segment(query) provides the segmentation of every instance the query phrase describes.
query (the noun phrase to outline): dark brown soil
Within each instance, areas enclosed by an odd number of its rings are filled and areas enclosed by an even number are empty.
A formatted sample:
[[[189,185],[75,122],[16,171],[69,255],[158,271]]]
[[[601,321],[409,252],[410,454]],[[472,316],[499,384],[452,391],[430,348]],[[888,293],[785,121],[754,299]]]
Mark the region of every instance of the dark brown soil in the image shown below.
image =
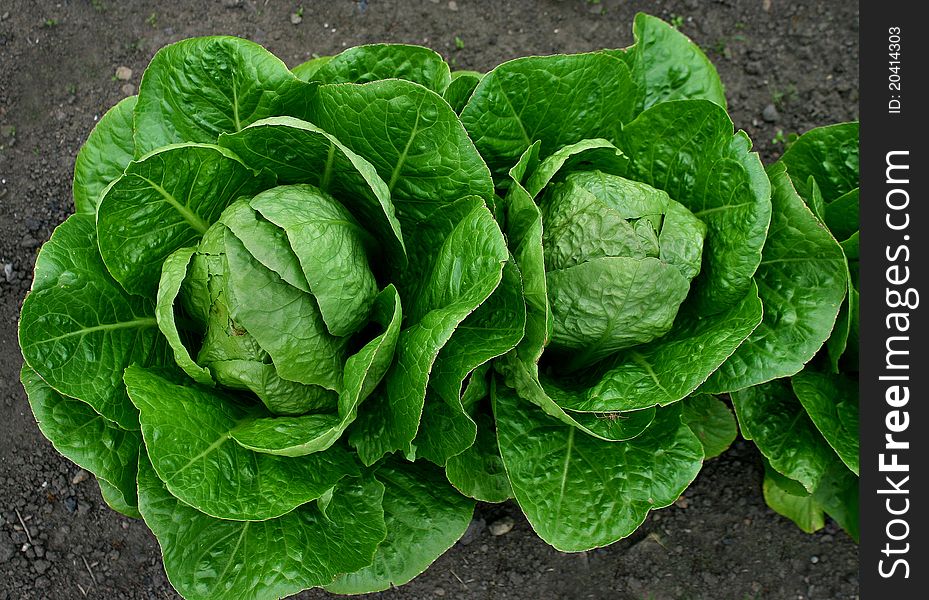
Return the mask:
[[[29,285],[36,250],[71,211],[70,184],[75,153],[101,114],[122,97],[135,91],[144,67],[158,47],[184,37],[217,33],[241,35],[263,44],[290,65],[363,42],[388,41],[426,44],[445,54],[457,67],[484,70],[519,55],[578,51],[629,45],[633,15],[640,9],[673,21],[708,52],[725,82],[735,126],[747,130],[766,164],[779,156],[789,135],[817,125],[858,118],[858,3],[839,0],[801,3],[776,0],[659,1],[573,0],[539,2],[506,0],[370,0],[304,1],[301,24],[290,23],[301,2],[272,0],[148,1],[110,0],[1,0],[0,5],[0,599],[176,598],[162,570],[158,546],[143,524],[119,516],[104,505],[92,478],[74,483],[78,468],[58,455],[38,431],[17,378],[21,360],[15,336],[19,307]],[[769,510],[762,501],[760,460],[753,446],[742,441],[708,465],[677,505],[652,515],[634,536],[605,549],[574,555],[558,553],[536,538],[514,504],[480,506],[469,535],[409,586],[374,596],[380,598],[569,599],[857,599],[858,550],[854,543],[833,525],[811,536]],[[512,517],[516,527],[504,536],[492,536],[487,524]],[[114,77],[120,65],[133,69],[128,83]],[[314,590],[301,598],[330,597]]]

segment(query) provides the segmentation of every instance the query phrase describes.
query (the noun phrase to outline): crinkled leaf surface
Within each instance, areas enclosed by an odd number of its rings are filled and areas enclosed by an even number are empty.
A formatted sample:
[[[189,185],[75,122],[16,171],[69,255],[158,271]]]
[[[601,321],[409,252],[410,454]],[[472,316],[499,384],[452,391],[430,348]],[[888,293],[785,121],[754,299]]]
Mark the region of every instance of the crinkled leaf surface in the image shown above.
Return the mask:
[[[347,359],[343,376],[343,389],[338,399],[338,414],[312,414],[293,417],[269,418],[258,418],[234,429],[231,434],[236,441],[245,447],[258,451],[287,456],[299,456],[328,449],[337,441],[345,430],[356,418],[359,405],[369,396],[385,374],[392,360],[401,327],[401,309],[395,288],[389,285],[376,300],[371,319],[385,328],[384,332],[369,342],[358,352]]]
[[[347,339],[334,337],[327,330],[316,301],[313,296],[289,285],[255,259],[232,233],[227,231],[225,238],[226,257],[228,262],[227,283],[228,287],[230,315],[248,331],[271,357],[278,374],[285,379],[309,385],[317,385],[337,391],[341,389],[342,366],[345,359]]]
[[[338,141],[335,137],[312,124],[292,117],[272,117],[256,122],[237,133],[220,135],[219,144],[232,150],[247,164],[254,169],[267,169],[275,174],[280,184],[309,183],[332,195],[345,205],[359,221],[365,224],[365,229],[386,247],[391,260],[405,265],[406,259],[400,228],[386,182],[379,177],[373,165]]]
[[[266,219],[285,231],[291,247],[298,259],[309,287],[328,330],[333,336],[345,336],[355,332],[365,323],[377,292],[377,285],[370,267],[365,248],[369,234],[344,206],[324,192],[312,185],[277,186],[252,198],[248,204]]]
[[[384,386],[374,393],[355,424],[351,440],[363,462],[370,465],[385,454],[401,449],[408,453],[419,426],[430,372],[438,354],[460,323],[488,298],[501,281],[503,268],[508,258],[504,239],[492,215],[479,199],[471,197],[437,210],[429,219],[417,225],[408,240],[411,261],[408,274],[401,278],[419,284],[401,290],[406,328],[400,333],[395,360],[385,377]]]
[[[512,261],[504,265],[501,282],[487,300],[483,303],[460,324],[437,356],[430,378],[429,386],[434,393],[428,394],[424,408],[423,421],[415,442],[418,455],[440,465],[472,444],[476,433],[473,421],[466,413],[461,401],[465,380],[477,367],[515,347],[524,334],[525,308],[518,269]]]
[[[788,172],[801,197],[809,201],[812,197],[812,190],[809,182],[811,177],[820,191],[825,204],[829,204],[848,192],[859,187],[859,122],[850,122],[815,128],[800,136],[785,152],[779,161],[785,164]]]
[[[697,394],[682,400],[682,420],[694,433],[703,445],[705,458],[709,459],[718,456],[728,449],[737,436],[737,424],[734,415],[727,405],[722,401],[709,394]]]
[[[504,63],[484,75],[461,114],[462,121],[494,175],[502,177],[535,141],[541,141],[541,155],[545,157],[563,146],[589,138],[612,138],[621,124],[632,118],[636,102],[636,88],[627,66],[619,59],[603,53],[518,58]]]
[[[731,397],[743,437],[748,440],[753,440],[774,469],[785,476],[800,482],[807,491],[811,492],[816,489],[835,457],[833,450],[819,432],[786,381],[776,380],[731,393]]]
[[[755,277],[764,307],[763,320],[736,352],[715,372],[701,389],[712,394],[731,391],[797,373],[811,360],[831,334],[841,305],[846,294],[848,274],[843,250],[796,193],[782,165],[776,163],[769,171],[774,192],[772,198],[772,219],[761,262]]]
[[[303,111],[317,85],[301,81],[289,71],[283,62],[258,44],[244,39],[226,36],[211,36],[188,39],[166,46],[157,52],[143,74],[135,111],[135,145],[136,157],[168,144],[184,142],[215,143],[221,133],[235,132],[262,118]]]
[[[547,542],[562,551],[582,551],[607,545],[632,533],[644,520],[649,510],[670,505],[695,478],[702,464],[703,450],[699,441],[690,429],[682,423],[678,406],[659,409],[654,421],[644,433],[631,440],[623,442],[607,442],[593,437],[551,418],[520,399],[507,387],[498,385],[494,394],[494,406],[500,450],[517,501],[535,531]]]
[[[790,378],[792,389],[817,428],[848,468],[857,475],[859,471],[859,394],[857,382],[847,376],[820,373],[807,369]]]
[[[314,503],[302,506],[280,517],[259,522],[222,520],[210,517],[185,504],[170,494],[144,454],[139,464],[139,492],[141,513],[161,546],[166,573],[173,586],[188,600],[221,598],[252,599],[280,598],[307,588],[325,585],[342,573],[351,572],[370,564],[377,546],[384,540],[386,533],[382,503],[384,486],[372,478],[349,478],[336,485],[324,511]]]
[[[100,240],[100,252],[110,273],[130,293],[154,297],[164,259],[176,249],[194,244],[219,217],[223,210],[239,196],[250,196],[270,185],[270,178],[257,175],[228,151],[217,146],[198,144],[179,144],[160,149],[131,163],[124,174],[107,189],[98,209],[97,224]]]
[[[24,365],[21,372],[21,381],[27,393],[30,406],[41,431],[62,455],[93,474],[112,488],[112,503],[120,503],[124,513],[133,510],[137,503],[136,474],[141,436],[138,431],[129,431],[104,418],[84,402],[61,395],[46,384],[28,365]]]
[[[147,299],[127,294],[109,275],[99,255],[93,215],[77,214],[70,217],[56,229],[37,257],[33,288],[25,300],[20,318],[19,341],[26,362],[46,383],[63,395],[83,400],[97,412],[126,429],[138,429],[138,413],[129,400],[122,381],[122,373],[127,365],[167,364],[168,346],[158,332],[153,303]]]
[[[573,403],[565,406],[574,410],[603,411],[631,410],[675,402],[690,394],[714,371],[726,360],[761,321],[763,308],[753,283],[752,288],[741,302],[722,313],[699,316],[692,305],[684,304],[670,332],[653,342],[621,352],[604,362],[603,373],[593,387]]]
[[[173,496],[202,512],[217,518],[258,521],[281,516],[301,505],[320,497],[346,475],[357,475],[358,469],[350,455],[341,447],[299,458],[281,457],[249,450],[234,442],[230,432],[253,415],[254,409],[227,393],[187,382],[176,383],[151,370],[131,367],[126,370],[125,377],[130,396],[141,412],[142,435],[154,468]]]
[[[707,100],[680,100],[658,104],[643,112],[631,123],[623,127],[616,144],[630,160],[624,176],[666,191],[672,199],[682,204],[707,226],[701,272],[693,283],[690,298],[697,303],[700,313],[706,315],[723,311],[741,301],[752,285],[751,279],[761,260],[761,254],[771,216],[771,187],[757,154],[750,152],[751,144],[743,131],[733,135],[732,121],[722,107]]]
[[[138,96],[128,96],[108,110],[95,126],[81,148],[76,158],[72,186],[75,209],[78,213],[95,214],[104,188],[118,178],[134,157],[133,124],[133,111]]]
[[[408,463],[397,460],[389,460],[377,468],[376,477],[384,486],[383,507],[388,536],[379,547],[371,565],[342,577],[326,587],[328,591],[341,594],[357,594],[384,590],[407,583],[422,572],[457,541],[464,533],[471,520],[474,506],[473,502],[461,496],[445,481],[439,469],[425,462]]]
[[[439,94],[443,93],[451,81],[450,69],[441,56],[432,49],[419,46],[400,44],[369,44],[350,48],[332,57],[316,70],[307,80],[325,84],[338,83],[365,83],[388,78],[407,80],[421,85]]]
[[[312,102],[312,121],[347,147],[369,161],[386,183],[399,218],[413,221],[429,216],[439,205],[471,195],[489,199],[493,196],[493,184],[487,168],[451,107],[437,94],[417,84],[400,80],[383,80],[365,84],[332,84],[320,86]]]

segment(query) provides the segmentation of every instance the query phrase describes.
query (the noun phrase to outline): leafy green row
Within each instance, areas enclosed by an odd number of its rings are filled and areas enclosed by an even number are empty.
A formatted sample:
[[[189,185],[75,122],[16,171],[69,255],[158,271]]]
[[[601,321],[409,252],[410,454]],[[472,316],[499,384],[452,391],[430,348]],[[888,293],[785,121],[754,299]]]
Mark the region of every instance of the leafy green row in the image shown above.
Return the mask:
[[[755,439],[772,468],[765,492],[773,506],[821,506],[851,529],[832,500],[845,483],[825,461],[815,474],[766,449],[785,445],[766,436],[778,432],[775,387],[787,376],[812,420],[844,461],[852,456],[851,425],[837,433],[831,425],[853,412],[852,400],[836,409],[831,392],[803,368],[819,352],[833,372],[843,367],[857,336],[857,296],[850,292],[852,240],[835,241],[858,222],[834,192],[853,180],[842,168],[823,179],[801,138],[783,162],[765,172],[745,133],[734,131],[716,69],[690,41],[659,19],[638,15],[631,48],[582,54],[515,59],[484,74],[451,71],[441,57],[424,47],[365,45],[289,69],[252,42],[227,36],[189,39],[159,50],[143,76],[138,96],[122,100],[101,119],[76,158],[74,185],[75,212],[42,248],[21,317],[22,379],[39,426],[60,452],[96,475],[104,498],[117,511],[143,519],[161,543],[168,578],[185,598],[271,598],[319,585],[339,594],[374,591],[408,582],[457,541],[469,523],[475,501],[516,500],[539,536],[560,550],[575,551],[606,545],[634,532],[650,510],[671,504],[696,476],[704,460],[723,452],[736,435],[736,418],[718,395],[731,393],[744,436]]]

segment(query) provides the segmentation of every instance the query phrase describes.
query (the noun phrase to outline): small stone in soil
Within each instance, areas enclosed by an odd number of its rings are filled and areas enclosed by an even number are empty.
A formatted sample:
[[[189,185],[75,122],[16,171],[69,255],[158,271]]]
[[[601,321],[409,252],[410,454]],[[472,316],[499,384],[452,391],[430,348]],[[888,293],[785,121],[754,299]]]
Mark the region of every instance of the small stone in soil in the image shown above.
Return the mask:
[[[501,536],[510,532],[514,526],[514,522],[512,518],[508,517],[504,517],[488,525],[492,535],[497,536]]]
[[[290,22],[295,25],[299,24],[303,21],[302,16],[297,13],[292,13],[290,16]]]
[[[132,78],[133,71],[129,67],[121,66],[116,69],[115,75],[116,79],[123,81],[127,81]]]
[[[767,104],[763,110],[762,115],[763,120],[767,122],[776,122],[779,118],[779,114],[776,108],[773,104]]]
[[[130,96],[136,93],[135,87],[132,83],[128,83],[121,86],[120,91],[126,96]]]
[[[88,479],[89,473],[83,469],[79,469],[72,479],[72,484],[77,485]]]

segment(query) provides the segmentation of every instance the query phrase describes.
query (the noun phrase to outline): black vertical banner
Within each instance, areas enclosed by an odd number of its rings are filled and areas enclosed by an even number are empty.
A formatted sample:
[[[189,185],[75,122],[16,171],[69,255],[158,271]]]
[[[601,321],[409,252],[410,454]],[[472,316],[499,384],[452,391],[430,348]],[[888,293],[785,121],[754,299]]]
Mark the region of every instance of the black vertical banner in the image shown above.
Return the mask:
[[[929,234],[927,136],[929,105],[926,82],[929,36],[923,2],[868,2],[861,5],[860,32],[861,58],[860,86],[861,266],[861,341],[860,366],[861,467],[860,492],[861,514],[860,568],[861,599],[904,599],[929,598],[929,467],[929,400],[926,317],[929,289],[926,285],[929,260],[926,244]]]

